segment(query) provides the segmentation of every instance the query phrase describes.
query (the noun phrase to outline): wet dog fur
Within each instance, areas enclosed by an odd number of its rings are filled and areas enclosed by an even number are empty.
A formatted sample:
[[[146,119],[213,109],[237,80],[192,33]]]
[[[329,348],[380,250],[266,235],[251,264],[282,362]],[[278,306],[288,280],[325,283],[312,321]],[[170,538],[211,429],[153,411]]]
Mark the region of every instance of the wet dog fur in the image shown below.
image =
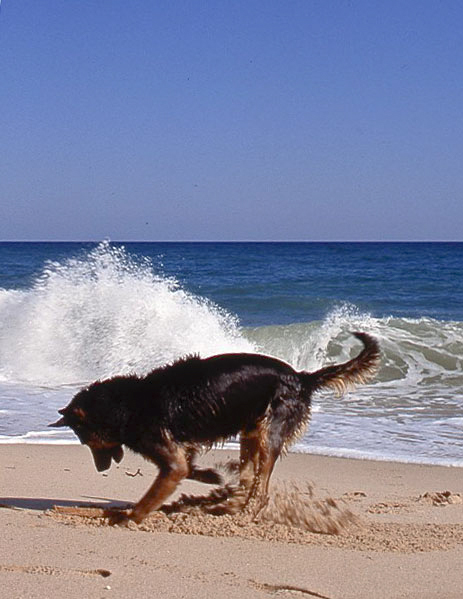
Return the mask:
[[[121,513],[114,521],[125,522],[132,520],[139,523],[152,511],[161,507],[183,479],[187,478],[219,485],[222,479],[214,469],[199,469],[194,462],[198,452],[240,434],[240,483],[247,497],[257,496],[263,499],[267,496],[269,482],[276,460],[304,432],[310,417],[311,396],[318,390],[328,387],[340,393],[353,385],[366,382],[377,369],[380,355],[378,343],[366,333],[353,333],[364,345],[361,354],[345,363],[326,367],[314,372],[297,372],[288,364],[275,358],[257,354],[222,354],[208,358],[188,357],[154,370],[145,376],[118,376],[94,383],[77,393],[67,407],[59,411],[62,417],[50,426],[69,426],[83,444],[90,448],[98,471],[109,469],[112,460],[119,463],[123,457],[123,445],[141,455],[158,466],[159,472],[153,484],[129,513]]]

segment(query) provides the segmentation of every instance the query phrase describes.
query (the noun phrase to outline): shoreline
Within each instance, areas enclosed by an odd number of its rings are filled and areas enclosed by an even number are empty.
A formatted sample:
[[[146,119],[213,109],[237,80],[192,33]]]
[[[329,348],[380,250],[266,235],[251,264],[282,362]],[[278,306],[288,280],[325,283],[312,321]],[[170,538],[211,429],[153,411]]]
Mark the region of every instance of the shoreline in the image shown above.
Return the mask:
[[[156,469],[140,457],[127,451],[122,462],[105,473],[96,473],[88,449],[78,444],[0,444],[0,521],[3,533],[0,542],[0,597],[43,597],[65,592],[69,599],[85,596],[131,597],[154,596],[249,598],[316,596],[334,599],[460,598],[463,585],[463,476],[458,468],[334,457],[292,452],[277,463],[271,485],[271,498],[281,489],[297,489],[297,504],[291,504],[294,513],[314,516],[317,525],[351,513],[355,519],[340,520],[340,534],[324,534],[307,529],[306,523],[289,526],[278,521],[244,522],[237,516],[197,516],[187,513],[154,513],[142,525],[125,528],[108,526],[102,519],[69,516],[54,509],[84,505],[92,509],[99,506],[121,506],[139,499],[155,479]],[[201,457],[199,464],[211,466],[237,459],[238,451],[218,448]],[[212,487],[186,480],[171,499],[176,502],[182,494],[206,495]]]
[[[430,458],[419,458],[415,459],[396,456],[380,456],[369,454],[364,454],[356,450],[344,449],[337,449],[313,447],[302,447],[297,444],[291,447],[289,454],[298,454],[310,456],[315,456],[323,458],[332,458],[370,462],[391,463],[396,464],[426,466],[448,468],[463,468],[463,459],[457,463],[451,460],[443,461],[442,460],[434,461]],[[17,437],[0,436],[0,446],[18,446],[22,445],[29,446],[77,446],[81,445],[77,438],[71,439],[57,439],[49,438],[45,439],[41,437],[34,438],[35,435],[40,433],[31,432]],[[228,442],[213,449],[213,451],[239,451],[239,443]]]

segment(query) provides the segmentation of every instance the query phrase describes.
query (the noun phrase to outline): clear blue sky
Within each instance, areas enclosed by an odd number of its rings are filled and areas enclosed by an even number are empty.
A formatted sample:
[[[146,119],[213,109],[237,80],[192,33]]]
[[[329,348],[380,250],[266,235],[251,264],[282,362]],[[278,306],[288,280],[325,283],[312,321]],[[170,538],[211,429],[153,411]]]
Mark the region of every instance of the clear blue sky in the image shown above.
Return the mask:
[[[0,240],[238,240],[463,240],[463,5],[462,1],[397,0],[372,1],[340,0],[2,0],[0,18]]]

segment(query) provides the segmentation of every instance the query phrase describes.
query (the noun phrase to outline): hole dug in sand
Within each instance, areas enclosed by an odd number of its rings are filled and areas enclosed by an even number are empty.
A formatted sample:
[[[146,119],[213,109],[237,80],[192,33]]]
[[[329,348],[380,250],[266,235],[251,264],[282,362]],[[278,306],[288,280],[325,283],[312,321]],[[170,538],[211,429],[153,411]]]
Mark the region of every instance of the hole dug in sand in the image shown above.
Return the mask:
[[[358,524],[358,519],[344,504],[331,498],[317,498],[311,484],[301,488],[295,483],[288,483],[274,487],[265,506],[259,509],[257,499],[252,498],[244,508],[245,496],[240,486],[231,484],[215,489],[207,496],[182,495],[177,501],[162,508],[145,519],[141,524],[129,523],[129,529],[153,532],[167,532],[213,536],[237,537],[253,539],[278,540],[289,542],[304,542],[304,535],[311,534],[338,535],[351,526]],[[110,524],[111,510],[95,507],[62,507],[56,506],[48,513],[56,519],[77,525],[106,526]]]

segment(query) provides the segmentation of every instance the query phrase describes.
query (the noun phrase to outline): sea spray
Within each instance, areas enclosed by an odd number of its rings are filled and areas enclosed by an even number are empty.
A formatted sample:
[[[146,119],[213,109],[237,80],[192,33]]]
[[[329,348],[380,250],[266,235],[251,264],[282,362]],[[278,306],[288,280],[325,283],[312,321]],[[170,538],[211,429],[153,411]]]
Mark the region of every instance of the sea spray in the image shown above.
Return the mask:
[[[243,338],[235,317],[206,299],[193,295],[182,288],[175,279],[156,273],[149,259],[137,259],[127,253],[123,247],[115,247],[104,241],[89,253],[60,262],[48,262],[32,287],[26,291],[2,291],[0,298],[0,375],[3,380],[48,385],[70,384],[132,372],[142,373],[185,354],[197,353],[203,356],[230,351],[253,351],[252,343]]]

